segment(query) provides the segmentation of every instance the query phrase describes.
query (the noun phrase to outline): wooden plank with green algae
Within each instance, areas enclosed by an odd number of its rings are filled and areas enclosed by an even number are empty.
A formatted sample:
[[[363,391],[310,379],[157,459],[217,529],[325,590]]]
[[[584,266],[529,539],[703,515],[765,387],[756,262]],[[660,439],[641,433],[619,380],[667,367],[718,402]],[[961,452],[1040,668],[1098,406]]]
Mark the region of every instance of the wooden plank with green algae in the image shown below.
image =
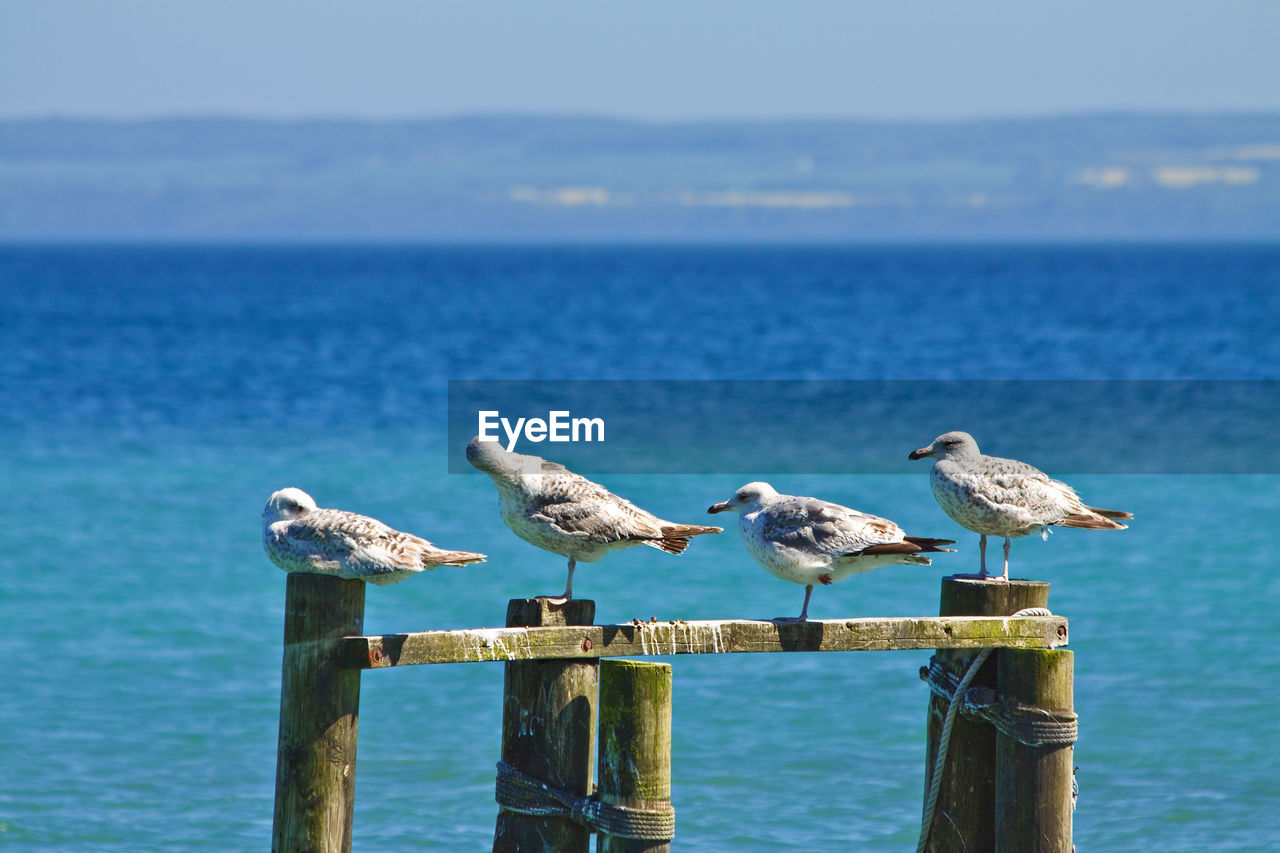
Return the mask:
[[[344,637],[336,642],[337,664],[354,670],[425,664],[737,653],[912,650],[978,648],[1055,648],[1067,644],[1068,620],[1057,615],[1038,617],[888,617],[790,622],[755,620],[648,621],[596,626],[469,629]]]

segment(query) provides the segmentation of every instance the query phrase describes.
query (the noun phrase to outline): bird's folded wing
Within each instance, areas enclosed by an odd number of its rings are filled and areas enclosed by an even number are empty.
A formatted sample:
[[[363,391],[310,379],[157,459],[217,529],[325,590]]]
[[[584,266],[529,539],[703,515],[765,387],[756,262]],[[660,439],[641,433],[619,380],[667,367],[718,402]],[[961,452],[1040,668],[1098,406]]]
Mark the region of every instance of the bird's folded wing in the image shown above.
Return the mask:
[[[289,534],[298,549],[305,549],[311,562],[317,565],[319,560],[330,564],[340,563],[346,569],[364,574],[374,574],[398,570],[411,570],[418,566],[421,548],[430,544],[416,536],[393,529],[373,518],[336,510],[317,510],[307,515],[305,519],[290,525]]]
[[[319,551],[348,552],[358,546],[359,535],[352,527],[338,523],[325,511],[313,511],[304,519],[294,521],[287,526],[287,539],[301,548]]]
[[[324,525],[319,526],[312,524],[307,522],[294,521],[276,539],[276,546],[296,561],[310,565],[315,569],[330,571],[338,570],[346,565],[356,547],[355,541],[341,531]]]
[[[764,530],[767,538],[787,547],[826,553],[835,556],[859,553],[869,546],[901,541],[903,533],[892,521],[812,498],[798,498],[769,508],[769,516]]]
[[[1026,512],[1038,520],[1059,516],[1083,508],[1074,490],[1066,484],[1049,478],[1036,470],[1038,477],[1022,477],[1011,473],[976,481],[973,496],[975,501],[989,505],[992,509],[1003,512]]]
[[[550,525],[562,533],[593,542],[606,543],[628,540],[662,538],[663,534],[655,518],[606,491],[607,498],[596,500],[571,501],[542,504],[528,514],[530,518]]]

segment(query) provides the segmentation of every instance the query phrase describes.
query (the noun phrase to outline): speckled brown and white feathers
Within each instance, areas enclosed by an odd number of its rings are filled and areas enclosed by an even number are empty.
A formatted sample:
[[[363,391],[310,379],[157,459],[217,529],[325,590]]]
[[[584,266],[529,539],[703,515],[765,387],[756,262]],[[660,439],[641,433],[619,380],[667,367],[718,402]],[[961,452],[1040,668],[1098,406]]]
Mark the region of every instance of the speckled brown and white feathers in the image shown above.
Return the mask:
[[[441,549],[421,537],[396,530],[371,517],[334,509],[320,509],[307,493],[295,488],[287,488],[273,493],[263,512],[263,539],[266,552],[272,561],[284,571],[335,575],[347,579],[358,579],[381,585],[396,583],[414,574],[443,565],[460,566],[483,561],[485,554]]]
[[[949,540],[907,536],[893,521],[820,499],[779,494],[768,483],[754,482],[739,488],[730,500],[709,507],[708,512],[732,511],[739,513],[739,531],[748,553],[767,570],[779,578],[804,585],[827,584],[883,566],[898,564],[928,565],[932,561],[923,554],[951,550],[940,546],[954,543]]]
[[[1086,506],[1071,487],[1023,461],[983,455],[971,435],[956,431],[939,436],[929,445],[910,453],[910,459],[932,457],[936,459],[931,472],[931,485],[934,496],[944,511],[961,526],[981,534],[1017,538],[1032,534],[1046,535],[1050,525],[1091,529],[1126,529],[1116,520],[1133,518],[1131,513]]]
[[[559,464],[546,461],[540,457],[505,451],[497,441],[482,441],[477,437],[469,443],[465,454],[473,466],[489,475],[497,489],[502,520],[516,535],[538,547],[578,561],[595,562],[614,550],[637,545],[647,545],[677,555],[689,546],[689,537],[721,532],[721,527],[683,524],[663,520]]]

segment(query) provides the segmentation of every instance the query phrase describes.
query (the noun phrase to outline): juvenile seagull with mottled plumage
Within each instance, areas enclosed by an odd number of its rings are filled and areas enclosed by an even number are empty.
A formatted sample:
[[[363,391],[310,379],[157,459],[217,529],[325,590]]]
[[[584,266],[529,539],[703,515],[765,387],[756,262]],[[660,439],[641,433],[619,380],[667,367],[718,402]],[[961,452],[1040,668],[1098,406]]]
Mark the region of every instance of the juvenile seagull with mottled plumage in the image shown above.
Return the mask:
[[[546,598],[565,602],[572,598],[572,581],[577,561],[596,562],[615,550],[644,544],[675,555],[685,551],[692,536],[722,532],[721,527],[679,524],[661,519],[560,465],[538,457],[506,451],[497,441],[483,441],[477,436],[466,446],[467,461],[490,476],[497,490],[502,521],[519,537],[536,546],[568,558],[568,578],[562,596]]]
[[[263,542],[268,557],[283,571],[331,575],[347,579],[358,579],[381,585],[396,583],[415,574],[443,565],[460,566],[483,561],[485,554],[440,549],[420,537],[396,530],[373,518],[342,510],[318,508],[311,496],[298,488],[287,488],[271,494],[263,513]]]
[[[1024,462],[981,454],[973,437],[966,432],[954,431],[939,436],[929,445],[910,452],[908,459],[935,458],[931,473],[931,490],[942,509],[961,526],[980,534],[981,569],[978,578],[989,578],[984,561],[987,535],[1004,536],[1004,572],[996,580],[1008,580],[1010,539],[1039,533],[1046,540],[1051,526],[1104,530],[1127,529],[1116,520],[1133,519],[1132,513],[1086,506],[1071,487]]]
[[[931,560],[921,554],[954,550],[940,546],[954,544],[952,540],[908,537],[894,522],[817,498],[782,495],[766,482],[752,482],[738,489],[730,500],[710,506],[708,513],[731,511],[739,514],[739,531],[748,553],[770,573],[784,580],[805,585],[805,601],[798,619],[787,618],[779,621],[805,621],[814,584],[828,585],[854,575],[892,564],[930,565]]]

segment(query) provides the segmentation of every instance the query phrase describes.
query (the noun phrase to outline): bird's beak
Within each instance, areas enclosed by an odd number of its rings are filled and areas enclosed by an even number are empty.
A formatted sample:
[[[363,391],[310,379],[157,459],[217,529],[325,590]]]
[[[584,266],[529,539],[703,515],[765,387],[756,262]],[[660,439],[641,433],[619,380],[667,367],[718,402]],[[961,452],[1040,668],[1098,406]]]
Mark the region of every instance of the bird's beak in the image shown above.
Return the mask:
[[[731,508],[728,502],[722,502],[713,505],[707,509],[707,514],[714,514],[730,510]]]
[[[912,451],[908,456],[908,460],[917,460],[932,455],[931,452],[932,446],[926,446]]]

